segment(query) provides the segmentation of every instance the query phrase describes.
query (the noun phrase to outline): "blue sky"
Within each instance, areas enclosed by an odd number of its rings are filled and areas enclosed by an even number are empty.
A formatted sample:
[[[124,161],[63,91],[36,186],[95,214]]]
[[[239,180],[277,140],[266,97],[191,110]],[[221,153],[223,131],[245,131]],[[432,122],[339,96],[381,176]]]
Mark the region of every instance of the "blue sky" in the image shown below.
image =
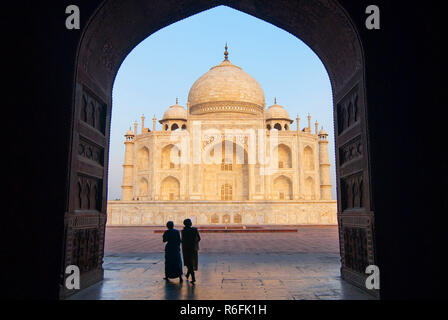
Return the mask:
[[[329,155],[331,166],[332,197],[336,198],[334,135],[331,84],[324,66],[315,53],[299,39],[285,31],[259,19],[228,7],[220,6],[192,16],[162,29],[147,38],[131,51],[120,67],[113,88],[113,99],[109,167],[109,199],[121,199],[122,167],[124,156],[124,134],[136,119],[140,123],[140,118],[144,113],[146,127],[152,128],[152,118],[154,114],[159,121],[167,108],[175,103],[177,96],[181,105],[186,106],[189,89],[196,79],[223,60],[224,44],[228,42],[229,60],[254,77],[264,90],[267,106],[272,105],[276,96],[277,103],[285,107],[293,120],[299,113],[301,129],[307,125],[307,116],[309,112],[312,117],[312,129],[316,120],[329,134]],[[290,129],[296,129],[295,121]]]

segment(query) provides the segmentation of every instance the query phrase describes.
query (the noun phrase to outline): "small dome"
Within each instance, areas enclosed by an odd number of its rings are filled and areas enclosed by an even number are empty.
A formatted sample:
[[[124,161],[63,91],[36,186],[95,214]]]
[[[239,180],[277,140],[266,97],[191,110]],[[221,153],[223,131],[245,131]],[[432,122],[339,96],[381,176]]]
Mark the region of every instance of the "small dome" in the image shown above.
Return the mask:
[[[167,110],[164,114],[162,120],[187,120],[187,113],[184,107],[178,104],[175,104],[167,109]]]
[[[326,131],[322,128],[319,132],[319,135],[327,135]]]
[[[265,111],[265,116],[266,120],[275,119],[281,119],[290,120],[289,114],[288,113],[285,108],[279,105],[275,104],[271,106]]]
[[[128,130],[125,135],[126,136],[134,136],[134,132],[133,132],[130,130]]]

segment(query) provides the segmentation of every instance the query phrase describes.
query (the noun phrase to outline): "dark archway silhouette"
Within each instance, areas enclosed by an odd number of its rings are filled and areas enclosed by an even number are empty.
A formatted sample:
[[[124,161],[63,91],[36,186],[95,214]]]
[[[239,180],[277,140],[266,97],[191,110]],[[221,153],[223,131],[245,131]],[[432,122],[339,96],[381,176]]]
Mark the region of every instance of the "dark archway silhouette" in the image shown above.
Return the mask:
[[[71,149],[77,150],[81,138],[101,147],[104,156],[103,165],[107,169],[113,82],[121,63],[134,47],[157,30],[191,15],[218,5],[226,5],[269,22],[289,32],[302,40],[320,57],[330,77],[333,93],[337,153],[353,141],[362,144],[363,153],[356,161],[344,162],[337,155],[338,217],[342,266],[341,272],[344,279],[364,289],[366,276],[363,272],[368,265],[376,264],[373,231],[373,210],[370,199],[370,174],[366,108],[363,49],[356,30],[349,16],[335,0],[317,0],[286,3],[266,0],[218,1],[207,1],[195,0],[185,1],[185,5],[170,4],[160,0],[142,1],[131,0],[127,1],[104,1],[92,16],[84,30],[78,49],[74,89],[74,123]],[[70,175],[75,177],[81,174],[92,183],[100,184],[102,188],[97,215],[77,207],[75,179],[69,186],[69,204],[65,219],[67,232],[64,239],[65,265],[70,265],[80,248],[73,248],[72,243],[83,243],[86,247],[81,249],[90,253],[88,257],[90,269],[83,272],[83,287],[102,279],[102,265],[106,216],[107,172],[85,172],[81,157],[71,157]],[[82,114],[84,97],[98,105],[104,106],[103,116],[106,127],[103,135],[93,134],[93,126],[85,122]],[[72,226],[74,218],[78,221],[77,229],[92,228],[91,219],[99,222],[93,227],[99,235],[99,243],[91,244],[73,238],[83,233],[74,233]],[[355,209],[340,199],[353,198],[351,187],[341,189],[341,185],[351,185],[353,178],[363,184],[363,206]],[[342,116],[353,101],[356,101],[358,122],[349,122],[346,128]],[[378,295],[377,291],[371,290],[371,294]]]
[[[95,268],[101,268],[102,233],[98,232],[104,224],[108,164],[100,161],[108,159],[107,141],[110,118],[110,82],[123,58],[138,42],[164,26],[217,5],[224,4],[263,19],[301,38],[315,51],[324,62],[333,81],[340,82],[333,85],[334,105],[348,106],[344,98],[360,82],[358,108],[353,118],[357,122],[344,132],[337,131],[338,200],[341,199],[341,180],[351,185],[347,178],[359,171],[365,180],[357,180],[363,210],[339,210],[340,239],[349,238],[348,227],[359,225],[365,230],[374,229],[374,234],[366,240],[375,244],[374,250],[369,250],[368,259],[377,262],[381,270],[381,299],[446,298],[447,280],[440,260],[447,249],[445,214],[448,210],[447,183],[448,162],[439,137],[446,136],[444,118],[438,115],[445,111],[444,74],[440,66],[446,59],[442,46],[446,37],[445,19],[441,1],[421,2],[417,5],[404,5],[400,1],[380,0],[374,2],[382,9],[381,30],[368,30],[365,25],[367,1],[337,0],[333,1],[259,0],[193,0],[159,1],[79,0],[75,3],[81,8],[81,30],[67,30],[64,25],[65,10],[70,1],[42,2],[11,2],[12,8],[4,19],[10,30],[5,35],[6,73],[11,76],[6,83],[6,98],[11,107],[5,109],[4,131],[15,135],[3,141],[8,171],[4,183],[7,187],[2,254],[7,272],[2,293],[14,298],[55,299],[66,294],[62,289],[64,265],[77,258],[68,247],[70,243],[77,245],[93,238],[100,246],[92,246],[92,252],[100,252],[82,277],[88,285],[88,276]],[[96,131],[88,129],[79,119],[81,92],[90,90],[93,97],[104,102],[101,119],[103,138]],[[90,215],[83,210],[75,211],[77,181],[83,189],[88,180],[79,177],[82,172],[98,181],[98,212],[91,211]],[[81,169],[80,154],[80,135],[99,141],[104,152],[94,173]],[[354,64],[361,67],[353,69],[351,52],[359,52],[359,45],[350,40],[336,22],[343,19],[342,29],[352,29],[352,21],[358,31],[365,58]],[[359,152],[364,155],[359,159],[343,160],[345,147],[358,142],[353,132],[361,129]],[[351,274],[344,261],[343,276],[347,280]],[[30,288],[30,269],[33,274]],[[421,150],[434,150],[430,154]]]

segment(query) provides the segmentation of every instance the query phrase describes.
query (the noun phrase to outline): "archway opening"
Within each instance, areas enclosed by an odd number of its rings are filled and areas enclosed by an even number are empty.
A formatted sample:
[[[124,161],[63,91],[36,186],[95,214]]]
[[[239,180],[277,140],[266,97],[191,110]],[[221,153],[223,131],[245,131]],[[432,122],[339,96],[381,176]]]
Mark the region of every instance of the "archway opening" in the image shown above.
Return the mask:
[[[351,43],[351,48],[347,52],[347,46],[326,42],[326,38],[316,37],[322,29],[316,28],[319,24],[319,17],[302,21],[302,26],[310,22],[309,26],[301,30],[288,23],[280,23],[274,11],[272,14],[255,12],[248,5],[251,1],[244,1],[237,5],[231,5],[238,9],[272,22],[302,39],[312,47],[322,59],[329,72],[330,79],[332,83],[335,112],[336,123],[347,127],[337,128],[338,135],[345,134],[347,138],[353,135],[355,139],[357,134],[362,140],[365,134],[362,130],[366,126],[348,132],[348,127],[354,128],[365,119],[355,123],[347,117],[340,121],[339,113],[344,114],[345,105],[353,101],[358,102],[359,109],[363,110],[365,103],[361,99],[363,84],[362,74],[363,70],[362,57],[360,46],[356,41],[356,32],[352,29],[350,21],[338,7],[331,1],[319,4],[321,10],[338,13],[329,14],[330,20],[325,23],[332,26],[334,30],[325,29],[327,33],[335,32],[335,38],[341,39],[343,44]],[[130,49],[151,33],[144,28],[145,21],[139,19],[139,13],[135,12],[137,24],[140,32],[138,37],[129,38],[111,37],[112,41],[116,41],[116,47],[107,43],[101,47],[102,54],[97,55],[94,44],[89,52],[88,47],[92,44],[91,39],[95,38],[97,30],[106,31],[101,28],[89,28],[86,32],[86,40],[80,45],[79,70],[79,84],[89,97],[93,97],[100,105],[103,100],[106,107],[106,117],[110,117],[111,96],[110,94],[114,77],[119,65],[117,61],[121,62]],[[372,260],[373,244],[368,239],[368,235],[372,228],[371,220],[366,220],[363,226],[350,224],[349,219],[339,226],[345,236],[340,239],[342,247],[347,249],[343,258],[343,276],[350,274],[352,283],[362,283],[364,277],[361,273],[361,267]],[[300,14],[309,19],[314,4],[300,4]],[[362,244],[354,249],[349,242],[356,241],[354,237],[349,236],[354,232],[359,235]],[[85,63],[87,52],[91,53],[89,60],[97,59],[103,63],[95,67],[91,64]],[[357,176],[361,184],[368,173],[368,164],[363,174]],[[354,264],[347,257],[360,256],[360,252],[362,259]],[[81,76],[83,72],[94,76],[93,80],[87,80]],[[339,212],[343,213],[349,207],[344,207],[344,203],[339,202]],[[366,201],[359,206],[361,216],[365,210]],[[301,132],[312,134],[311,124]],[[340,176],[337,184],[342,184],[342,180],[351,178],[347,176]],[[105,197],[103,196],[103,204],[100,211],[105,212]],[[117,48],[125,44],[128,49],[121,51]],[[102,91],[94,85],[95,81],[106,91]],[[198,12],[205,9],[199,6],[193,11]],[[75,107],[77,107],[81,99],[75,98]],[[339,62],[342,53],[345,53],[343,63]],[[261,190],[256,182],[253,188],[257,190]],[[316,189],[317,184],[313,178],[314,186],[310,189]],[[329,186],[321,183],[321,188],[325,189]],[[258,217],[260,221],[266,221],[266,217]],[[181,18],[172,16],[172,22]],[[105,134],[107,142],[110,127]],[[354,188],[346,188],[348,193],[352,192]],[[103,24],[104,20],[100,22],[94,21],[91,23]],[[72,168],[77,175],[77,165]],[[282,126],[278,123],[280,127],[275,129],[282,131]],[[181,16],[189,15],[186,10]],[[121,25],[118,21],[111,25]],[[103,186],[104,196],[107,186]],[[148,13],[140,12],[141,17]],[[315,25],[316,31],[309,27]],[[146,22],[153,26],[155,22]],[[338,145],[337,154],[341,150]],[[340,216],[340,224],[344,217]],[[108,8],[112,11],[118,8]],[[165,21],[162,25],[170,24]],[[98,41],[99,45],[105,41]],[[349,169],[346,173],[352,174]],[[314,190],[317,194],[321,192]],[[105,227],[100,225],[99,229]],[[167,126],[163,129],[168,130]]]

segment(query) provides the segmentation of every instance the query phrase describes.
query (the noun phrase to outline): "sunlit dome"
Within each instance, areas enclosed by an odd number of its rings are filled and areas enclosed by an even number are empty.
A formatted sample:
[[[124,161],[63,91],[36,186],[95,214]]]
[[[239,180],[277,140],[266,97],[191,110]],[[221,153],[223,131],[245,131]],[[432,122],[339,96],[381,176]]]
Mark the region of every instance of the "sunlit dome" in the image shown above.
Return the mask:
[[[265,116],[266,120],[275,119],[279,119],[290,120],[289,114],[288,113],[284,107],[275,103],[275,104],[269,107],[265,112]]]
[[[265,106],[264,92],[258,82],[241,68],[231,63],[228,59],[227,47],[226,45],[225,60],[218,65],[213,67],[206,73],[196,80],[192,86],[189,93],[188,100],[190,104],[190,114],[199,114],[219,112],[225,112],[262,113]]]
[[[187,120],[187,112],[184,107],[178,104],[176,100],[176,104],[171,106],[167,110],[164,114],[162,120]]]

